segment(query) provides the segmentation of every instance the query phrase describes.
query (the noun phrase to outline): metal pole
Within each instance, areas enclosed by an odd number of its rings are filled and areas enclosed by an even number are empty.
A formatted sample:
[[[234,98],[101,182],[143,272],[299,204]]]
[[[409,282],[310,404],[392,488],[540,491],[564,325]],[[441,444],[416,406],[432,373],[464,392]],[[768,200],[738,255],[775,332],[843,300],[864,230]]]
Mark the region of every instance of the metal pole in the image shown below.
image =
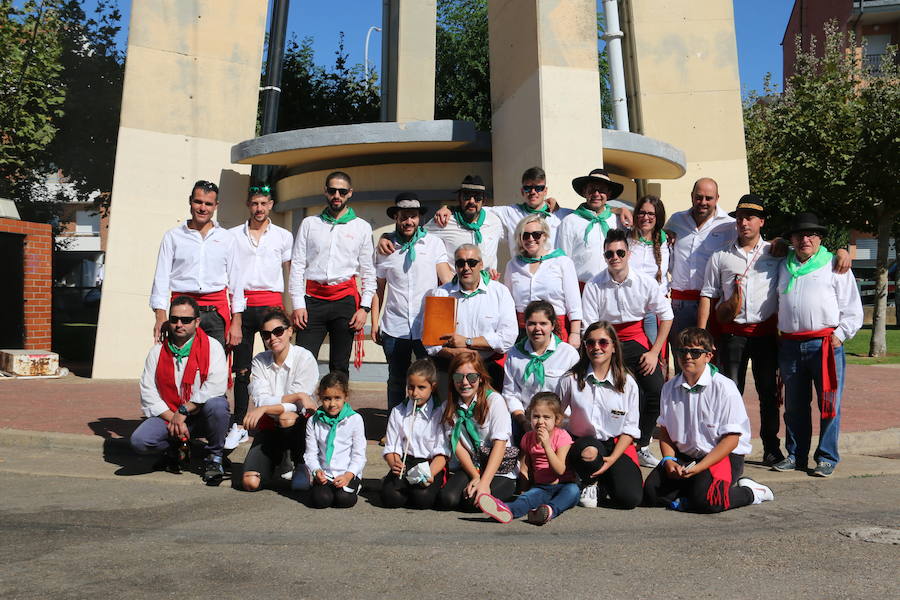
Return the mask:
[[[290,0],[272,0],[272,17],[270,25],[266,65],[265,84],[261,89],[261,93],[263,100],[263,109],[261,129],[261,135],[265,135],[276,131],[281,88],[282,72],[285,45],[287,20]],[[270,165],[253,165],[251,172],[251,178],[258,182],[268,181]]]
[[[620,28],[617,0],[604,0],[604,8],[606,19],[606,32],[602,37],[607,43],[607,50],[609,62],[611,91],[614,114],[615,126],[617,130],[630,131],[626,94],[622,48],[622,39],[624,35]]]
[[[369,46],[370,36],[373,30],[375,31],[382,32],[382,27],[372,26],[368,29],[365,40],[364,53],[364,67],[366,79],[368,79],[369,75],[369,65],[368,52]]]

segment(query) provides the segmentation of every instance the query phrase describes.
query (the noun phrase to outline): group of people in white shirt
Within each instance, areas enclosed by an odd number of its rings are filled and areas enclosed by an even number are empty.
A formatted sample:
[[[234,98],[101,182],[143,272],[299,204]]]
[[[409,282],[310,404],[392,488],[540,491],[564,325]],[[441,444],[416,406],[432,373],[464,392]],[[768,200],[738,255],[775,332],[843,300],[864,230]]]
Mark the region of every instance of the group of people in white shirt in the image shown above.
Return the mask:
[[[214,486],[225,476],[224,452],[253,436],[240,483],[249,492],[274,483],[282,470],[291,473],[293,490],[308,490],[312,507],[352,507],[360,490],[366,443],[362,417],[349,406],[349,361],[355,343],[357,367],[361,359],[363,326],[371,318],[371,338],[383,346],[388,368],[388,423],[384,454],[389,470],[380,490],[384,507],[478,508],[504,524],[521,516],[542,525],[574,505],[634,507],[641,503],[709,513],[772,499],[772,490],[741,475],[751,433],[742,397],[747,360],[752,360],[760,404],[764,461],[778,471],[806,469],[811,442],[809,404],[813,387],[820,391],[821,431],[813,475],[830,476],[836,464],[844,363],[841,344],[862,326],[862,308],[845,252],[834,257],[820,245],[825,228],[808,212],[796,216],[788,233],[793,250],[760,239],[767,212],[761,198],[745,195],[730,216],[719,209],[717,183],[704,177],[692,187],[692,208],[666,218],[663,203],[653,195],[639,199],[633,212],[608,206],[624,189],[601,168],[571,182],[584,201],[575,211],[557,207],[549,198],[546,174],[537,166],[523,173],[520,205],[485,207],[486,187],[478,176],[467,176],[457,192],[457,207],[441,209],[424,225],[426,210],[414,192],[400,193],[387,211],[395,230],[373,243],[372,226],[353,212],[351,175],[337,171],[325,177],[325,210],[305,218],[295,236],[271,223],[272,197],[267,185],[249,188],[247,223],[226,231],[213,220],[218,191],[213,183],[198,181],[189,197],[191,220],[165,233],[150,302],[156,314],[154,341],[140,385],[145,420],[131,438],[140,453],[163,452],[161,467],[178,471],[186,439],[200,435],[207,439],[203,480]],[[456,327],[435,346],[422,345],[425,297],[455,297]],[[785,383],[786,456],[780,452],[776,371]],[[316,357],[327,333],[329,337],[329,373],[319,382]],[[234,415],[230,418],[224,394],[234,373]],[[676,375],[666,383],[668,342],[675,355]],[[253,337],[259,330],[267,351],[252,358]],[[505,236],[512,258],[501,268],[498,253]],[[285,270],[293,312],[283,311]],[[654,435],[659,441],[661,460],[649,448]],[[232,350],[233,368],[227,366],[225,348]],[[639,466],[653,468],[644,482]]]

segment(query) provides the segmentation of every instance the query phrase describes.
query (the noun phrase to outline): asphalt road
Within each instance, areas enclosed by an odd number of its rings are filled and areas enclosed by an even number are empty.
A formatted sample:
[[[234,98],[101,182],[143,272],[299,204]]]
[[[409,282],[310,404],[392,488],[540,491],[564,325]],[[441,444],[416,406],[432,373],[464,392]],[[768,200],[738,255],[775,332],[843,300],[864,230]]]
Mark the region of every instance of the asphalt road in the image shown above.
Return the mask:
[[[0,598],[418,598],[452,597],[523,598],[899,598],[900,546],[855,540],[840,533],[866,527],[888,528],[896,539],[900,521],[900,461],[886,458],[848,456],[830,481],[800,474],[776,474],[751,466],[750,473],[774,487],[776,501],[712,516],[642,508],[631,511],[575,508],[543,528],[519,522],[504,526],[474,514],[385,510],[362,498],[354,509],[314,511],[284,494],[268,490],[253,494],[203,486],[195,475],[145,474],[146,463],[116,456],[102,457],[95,449],[1,446],[0,457]],[[366,482],[374,492],[381,469],[372,446]]]

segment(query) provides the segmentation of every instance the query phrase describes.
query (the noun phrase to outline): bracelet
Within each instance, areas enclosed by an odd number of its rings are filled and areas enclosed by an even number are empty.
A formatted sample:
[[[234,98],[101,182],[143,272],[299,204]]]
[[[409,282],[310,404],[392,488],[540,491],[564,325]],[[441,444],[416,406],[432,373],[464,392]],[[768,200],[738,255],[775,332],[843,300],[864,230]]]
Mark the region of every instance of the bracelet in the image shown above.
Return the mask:
[[[665,456],[660,460],[659,465],[661,465],[665,462],[670,460],[678,462],[677,461],[676,457],[672,456]]]

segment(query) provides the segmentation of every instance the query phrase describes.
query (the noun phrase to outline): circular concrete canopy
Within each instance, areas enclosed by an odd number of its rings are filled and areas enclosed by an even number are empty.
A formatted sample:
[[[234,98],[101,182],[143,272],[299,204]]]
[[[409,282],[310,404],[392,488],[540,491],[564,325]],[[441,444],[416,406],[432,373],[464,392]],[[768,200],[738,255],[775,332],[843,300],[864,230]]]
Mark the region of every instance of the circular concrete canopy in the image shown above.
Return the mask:
[[[384,122],[311,128],[275,133],[244,141],[231,148],[231,159],[234,163],[282,166],[295,173],[323,169],[404,162],[465,161],[489,161],[491,157],[490,135],[476,130],[473,123],[465,121],[439,120],[398,123]],[[677,179],[686,172],[685,153],[667,143],[634,133],[603,129],[604,164],[612,172],[633,179]]]

